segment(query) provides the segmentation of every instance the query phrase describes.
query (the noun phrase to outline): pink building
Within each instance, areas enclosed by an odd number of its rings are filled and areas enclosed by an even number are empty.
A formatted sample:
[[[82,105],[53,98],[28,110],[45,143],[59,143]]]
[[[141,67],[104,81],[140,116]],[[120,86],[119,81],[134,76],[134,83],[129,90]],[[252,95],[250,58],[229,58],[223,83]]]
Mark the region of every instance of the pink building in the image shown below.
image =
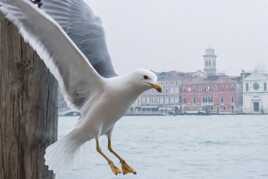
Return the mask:
[[[182,83],[181,90],[181,103],[182,109],[181,109],[183,113],[216,113],[220,114],[225,113],[236,113],[241,111],[241,92],[240,94],[241,87],[239,78],[234,78],[223,75],[216,75],[218,76],[213,76],[206,78],[194,78],[190,80],[186,80]]]

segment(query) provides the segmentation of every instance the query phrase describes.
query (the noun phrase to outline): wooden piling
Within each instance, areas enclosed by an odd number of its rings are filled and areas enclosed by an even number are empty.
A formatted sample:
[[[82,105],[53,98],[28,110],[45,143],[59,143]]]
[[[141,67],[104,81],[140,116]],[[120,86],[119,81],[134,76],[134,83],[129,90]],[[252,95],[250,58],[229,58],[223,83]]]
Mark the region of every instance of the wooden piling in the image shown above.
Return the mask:
[[[52,172],[49,172],[44,164],[44,153],[45,149],[48,145],[56,140],[57,132],[57,86],[56,81],[34,51],[26,44],[18,33],[14,25],[1,17],[0,28],[0,179],[54,179]]]

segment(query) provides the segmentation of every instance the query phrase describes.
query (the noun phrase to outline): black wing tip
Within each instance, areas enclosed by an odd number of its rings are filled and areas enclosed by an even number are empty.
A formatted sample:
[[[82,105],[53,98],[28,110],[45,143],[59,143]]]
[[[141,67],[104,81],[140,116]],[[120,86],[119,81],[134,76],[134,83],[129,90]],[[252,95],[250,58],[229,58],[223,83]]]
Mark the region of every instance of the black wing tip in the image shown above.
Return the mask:
[[[43,0],[30,0],[31,2],[35,4],[40,8],[42,6],[42,2],[41,1]]]

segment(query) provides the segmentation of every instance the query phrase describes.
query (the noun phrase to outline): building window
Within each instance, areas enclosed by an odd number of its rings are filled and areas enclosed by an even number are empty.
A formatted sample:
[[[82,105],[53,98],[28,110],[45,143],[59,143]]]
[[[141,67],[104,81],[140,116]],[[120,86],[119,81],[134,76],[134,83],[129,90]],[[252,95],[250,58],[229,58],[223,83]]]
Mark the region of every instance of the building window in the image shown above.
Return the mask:
[[[165,104],[168,104],[168,97],[166,95],[165,100]]]
[[[170,104],[173,104],[173,97],[170,97]]]
[[[234,97],[232,95],[232,103],[234,103]]]
[[[246,83],[246,91],[249,91],[249,85],[250,84]]]
[[[203,99],[203,103],[206,103],[206,97],[204,95]]]
[[[213,103],[213,97],[211,96],[209,96],[209,102],[212,103]]]
[[[180,103],[180,97],[177,97],[177,103]]]
[[[264,91],[267,91],[267,83],[264,83]]]
[[[221,102],[223,105],[224,101],[224,97],[221,97]]]
[[[259,83],[255,82],[253,85],[254,90],[259,90],[260,86]]]
[[[193,97],[193,103],[196,104],[196,97]]]

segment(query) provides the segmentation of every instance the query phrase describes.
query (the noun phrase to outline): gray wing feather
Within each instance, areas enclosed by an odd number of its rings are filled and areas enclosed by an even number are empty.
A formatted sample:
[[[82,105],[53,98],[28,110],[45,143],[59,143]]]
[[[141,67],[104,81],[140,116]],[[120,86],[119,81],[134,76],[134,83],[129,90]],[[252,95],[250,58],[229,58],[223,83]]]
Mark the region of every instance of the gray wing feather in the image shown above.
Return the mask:
[[[67,102],[78,109],[82,107],[84,103],[100,91],[103,87],[103,79],[93,68],[84,55],[63,30],[54,20],[27,0],[0,0],[0,10],[9,20],[15,24],[25,41],[29,43],[38,54],[53,74],[57,80]]]
[[[90,62],[99,74],[105,77],[112,77],[116,75],[107,47],[105,37],[105,33],[102,24],[101,19],[95,15],[87,3],[83,0],[42,0],[43,6],[41,7],[59,23],[74,42],[79,48],[87,57]]]

